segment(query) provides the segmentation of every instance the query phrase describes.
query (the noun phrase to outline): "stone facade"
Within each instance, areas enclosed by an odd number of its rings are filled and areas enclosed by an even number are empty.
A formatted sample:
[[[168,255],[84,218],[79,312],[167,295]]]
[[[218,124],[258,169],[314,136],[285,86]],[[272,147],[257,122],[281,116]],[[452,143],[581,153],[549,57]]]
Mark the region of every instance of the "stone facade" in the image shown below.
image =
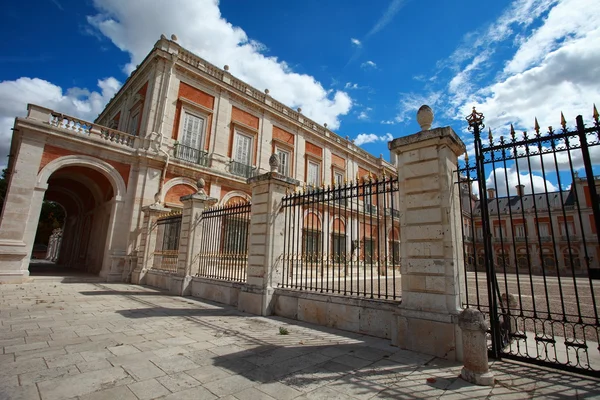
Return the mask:
[[[352,180],[360,169],[378,175],[394,173],[393,165],[373,156],[331,131],[236,78],[228,71],[220,69],[184,49],[174,41],[162,37],[141,65],[137,68],[94,123],[81,120],[30,104],[27,117],[16,119],[9,164],[10,183],[0,225],[0,282],[18,282],[26,279],[42,199],[56,201],[64,206],[68,214],[58,262],[73,268],[85,269],[111,280],[138,279],[153,257],[148,240],[152,235],[153,212],[163,208],[167,211],[184,208],[179,198],[196,192],[196,180],[201,176],[206,182],[205,193],[222,204],[252,197],[246,178],[269,171],[269,158],[275,151],[287,156],[281,171],[286,176],[306,183],[329,184],[334,178],[334,171],[342,171],[344,179]],[[317,182],[307,182],[307,152],[316,147],[323,150],[320,156],[310,155],[310,160],[319,164]]]

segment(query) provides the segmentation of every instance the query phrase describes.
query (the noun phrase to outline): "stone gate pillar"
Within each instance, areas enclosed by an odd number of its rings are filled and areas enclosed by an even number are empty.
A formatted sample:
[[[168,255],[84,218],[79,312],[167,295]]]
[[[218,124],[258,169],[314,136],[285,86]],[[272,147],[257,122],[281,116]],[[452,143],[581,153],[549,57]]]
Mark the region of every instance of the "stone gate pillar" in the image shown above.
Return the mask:
[[[134,284],[146,284],[145,277],[147,272],[152,266],[154,262],[154,253],[156,249],[157,235],[157,227],[156,223],[160,215],[170,212],[171,208],[166,208],[158,204],[153,204],[142,208],[143,215],[143,220],[140,244],[139,249],[139,256],[142,262],[138,262],[135,269],[132,273],[131,282]]]
[[[396,155],[399,184],[399,207],[402,239],[401,244],[401,275],[402,301],[397,314],[397,326],[393,327],[393,343],[402,348],[425,353],[448,359],[462,359],[462,343],[458,326],[458,315],[460,311],[462,290],[461,275],[463,260],[463,252],[461,232],[461,216],[458,186],[454,184],[457,167],[457,157],[465,152],[465,145],[451,127],[430,129],[433,114],[428,106],[422,106],[417,117],[422,129],[419,133],[389,141],[389,149]]]
[[[199,266],[199,255],[200,249],[203,239],[203,235],[200,223],[203,211],[217,203],[218,199],[207,196],[204,190],[205,184],[204,179],[200,178],[197,183],[198,189],[197,193],[181,197],[180,199],[183,205],[178,257],[177,276],[172,278],[170,290],[171,294],[182,296],[191,294],[191,278],[197,274]]]
[[[271,302],[274,289],[281,280],[281,267],[284,242],[284,223],[285,217],[282,207],[282,200],[288,190],[294,190],[300,182],[275,172],[279,165],[279,158],[273,154],[269,160],[271,172],[247,180],[252,189],[252,200],[249,239],[247,281],[239,295],[238,308],[243,311],[258,315],[271,315],[273,306]]]

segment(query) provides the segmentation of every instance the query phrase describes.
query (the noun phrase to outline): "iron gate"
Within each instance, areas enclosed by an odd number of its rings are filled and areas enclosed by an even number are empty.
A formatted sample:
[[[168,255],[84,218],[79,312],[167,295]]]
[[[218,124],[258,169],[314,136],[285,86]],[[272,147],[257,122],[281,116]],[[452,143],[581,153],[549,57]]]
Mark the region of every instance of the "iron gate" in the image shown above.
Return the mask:
[[[491,129],[485,145],[481,136],[484,116],[474,110],[467,120],[474,135],[475,163],[465,159],[465,165],[457,172],[461,203],[466,285],[465,306],[478,308],[490,320],[489,343],[491,356],[495,358],[505,357],[600,376],[599,320],[597,302],[600,297],[600,240],[597,230],[600,226],[600,199],[597,194],[600,179],[600,124],[595,106],[592,127],[585,127],[582,116],[577,117],[576,129],[570,131],[561,113],[561,130],[556,131],[551,127],[542,133],[536,118],[534,134],[517,135],[511,125],[510,137],[494,140]]]

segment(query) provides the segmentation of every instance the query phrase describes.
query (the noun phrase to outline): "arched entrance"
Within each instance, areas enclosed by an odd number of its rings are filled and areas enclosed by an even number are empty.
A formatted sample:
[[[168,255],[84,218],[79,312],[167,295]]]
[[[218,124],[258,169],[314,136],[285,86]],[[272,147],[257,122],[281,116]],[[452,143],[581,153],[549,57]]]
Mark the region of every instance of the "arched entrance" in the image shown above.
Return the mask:
[[[101,160],[85,156],[65,156],[48,163],[38,174],[37,191],[44,192],[44,200],[58,203],[65,209],[66,215],[63,227],[62,240],[57,263],[67,268],[97,274],[108,278],[110,274],[119,274],[126,246],[127,228],[121,225],[126,222],[122,216],[123,210],[123,197],[126,190],[124,181],[118,172],[109,164]]]

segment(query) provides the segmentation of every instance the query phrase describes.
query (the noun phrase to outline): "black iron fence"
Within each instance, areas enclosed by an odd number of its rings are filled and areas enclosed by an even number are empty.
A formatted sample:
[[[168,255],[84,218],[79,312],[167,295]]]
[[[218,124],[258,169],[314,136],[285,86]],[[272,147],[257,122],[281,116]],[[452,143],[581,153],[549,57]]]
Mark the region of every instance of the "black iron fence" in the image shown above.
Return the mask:
[[[385,177],[369,177],[359,181],[332,188],[310,188],[285,196],[282,203],[285,214],[282,287],[295,289],[371,298],[400,299],[400,223],[396,209],[398,205],[398,178]]]
[[[466,158],[465,166],[458,171],[458,182],[460,186],[466,283],[465,306],[478,308],[491,320],[490,349],[493,356],[520,359],[600,375],[600,327],[597,302],[600,298],[600,282],[595,280],[599,274],[600,242],[597,230],[600,225],[600,203],[597,191],[600,179],[596,174],[600,171],[600,124],[594,107],[594,121],[590,127],[586,127],[581,116],[577,117],[576,129],[569,130],[563,116],[560,131],[549,127],[544,133],[535,120],[535,133],[517,135],[512,126],[507,138],[494,139],[490,130],[485,145],[481,135],[483,115],[474,111],[467,119],[475,139],[475,163]]]
[[[251,203],[242,203],[212,208],[203,212],[200,224],[203,241],[199,255],[199,269],[198,276],[216,279],[241,282],[245,282],[247,276],[246,272],[248,261],[248,238],[249,234]]]
[[[208,166],[208,152],[194,148],[180,144],[181,143],[175,143],[175,158],[194,163],[203,166]]]
[[[178,254],[182,216],[180,213],[175,215],[171,215],[158,219],[157,224],[157,243],[154,255],[154,260],[153,269],[156,269],[168,272],[177,272]]]

